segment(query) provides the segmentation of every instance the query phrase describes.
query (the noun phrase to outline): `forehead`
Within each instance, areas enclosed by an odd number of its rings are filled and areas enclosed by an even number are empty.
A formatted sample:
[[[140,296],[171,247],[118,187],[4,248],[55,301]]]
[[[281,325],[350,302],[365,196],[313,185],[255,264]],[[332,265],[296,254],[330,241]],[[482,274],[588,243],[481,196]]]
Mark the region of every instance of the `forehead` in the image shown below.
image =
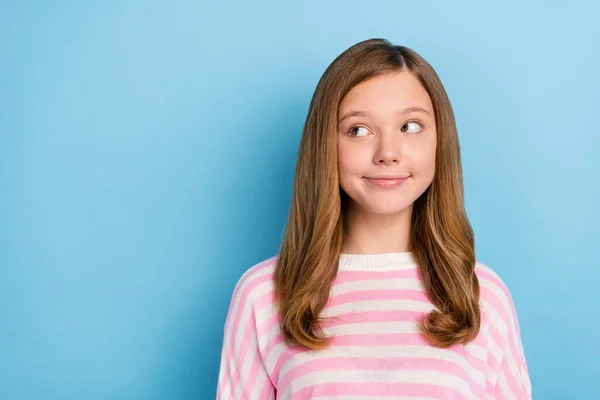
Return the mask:
[[[433,105],[429,95],[416,77],[411,73],[406,71],[383,74],[364,81],[352,88],[343,99],[339,108],[339,116],[343,115],[346,112],[360,110],[384,113],[388,111],[393,112],[401,108],[416,107],[420,106],[433,113]]]

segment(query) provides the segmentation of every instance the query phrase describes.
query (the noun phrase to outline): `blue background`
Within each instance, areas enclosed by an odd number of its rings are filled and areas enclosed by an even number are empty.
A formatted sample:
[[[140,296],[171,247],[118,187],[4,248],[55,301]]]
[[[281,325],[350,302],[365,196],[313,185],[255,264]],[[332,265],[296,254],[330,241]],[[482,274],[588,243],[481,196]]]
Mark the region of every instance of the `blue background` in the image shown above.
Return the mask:
[[[600,148],[598,112],[600,101],[600,7],[592,2],[485,2],[383,1],[224,2],[128,0],[87,3],[71,1],[3,2],[0,16],[0,399],[214,399],[224,323],[232,290],[239,276],[252,265],[276,254],[287,215],[298,144],[310,99],[320,76],[337,55],[356,42],[377,36],[415,49],[437,69],[454,106],[462,148],[467,211],[476,233],[476,257],[496,270],[506,282],[516,302],[535,399],[589,399],[600,391],[598,333],[600,328],[599,217]]]

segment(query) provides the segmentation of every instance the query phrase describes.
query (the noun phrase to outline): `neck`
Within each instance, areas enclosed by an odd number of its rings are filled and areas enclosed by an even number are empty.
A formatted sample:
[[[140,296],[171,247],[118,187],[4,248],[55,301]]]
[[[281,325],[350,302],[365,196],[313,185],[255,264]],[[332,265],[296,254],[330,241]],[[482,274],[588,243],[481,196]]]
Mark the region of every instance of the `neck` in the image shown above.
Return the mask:
[[[395,214],[375,214],[366,212],[364,209],[357,207],[350,207],[344,217],[344,238],[342,248],[342,253],[361,254],[377,254],[399,252],[410,252],[409,245],[412,211],[413,205]]]

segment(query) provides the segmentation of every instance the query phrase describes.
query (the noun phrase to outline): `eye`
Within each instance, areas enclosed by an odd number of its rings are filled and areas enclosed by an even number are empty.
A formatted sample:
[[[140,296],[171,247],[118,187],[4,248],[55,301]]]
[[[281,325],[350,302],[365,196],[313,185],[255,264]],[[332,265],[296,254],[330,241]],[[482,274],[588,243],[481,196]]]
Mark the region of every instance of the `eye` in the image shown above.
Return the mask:
[[[348,133],[350,136],[358,137],[361,137],[367,135],[369,131],[365,127],[359,126],[351,126],[353,127],[349,128]],[[360,131],[362,128],[362,132]],[[355,133],[356,131],[356,135]]]
[[[403,132],[416,133],[420,131],[423,127],[423,126],[420,122],[416,121],[408,121],[402,126],[401,131]]]

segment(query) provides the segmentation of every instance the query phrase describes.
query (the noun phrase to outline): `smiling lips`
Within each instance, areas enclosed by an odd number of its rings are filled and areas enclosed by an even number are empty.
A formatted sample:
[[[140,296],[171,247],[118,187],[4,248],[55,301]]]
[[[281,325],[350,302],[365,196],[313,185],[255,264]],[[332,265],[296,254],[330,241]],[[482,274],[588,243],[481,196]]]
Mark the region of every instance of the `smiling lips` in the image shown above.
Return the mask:
[[[366,181],[375,186],[382,188],[394,188],[398,187],[407,180],[411,176],[405,177],[401,177],[397,176],[395,177],[365,177]]]

